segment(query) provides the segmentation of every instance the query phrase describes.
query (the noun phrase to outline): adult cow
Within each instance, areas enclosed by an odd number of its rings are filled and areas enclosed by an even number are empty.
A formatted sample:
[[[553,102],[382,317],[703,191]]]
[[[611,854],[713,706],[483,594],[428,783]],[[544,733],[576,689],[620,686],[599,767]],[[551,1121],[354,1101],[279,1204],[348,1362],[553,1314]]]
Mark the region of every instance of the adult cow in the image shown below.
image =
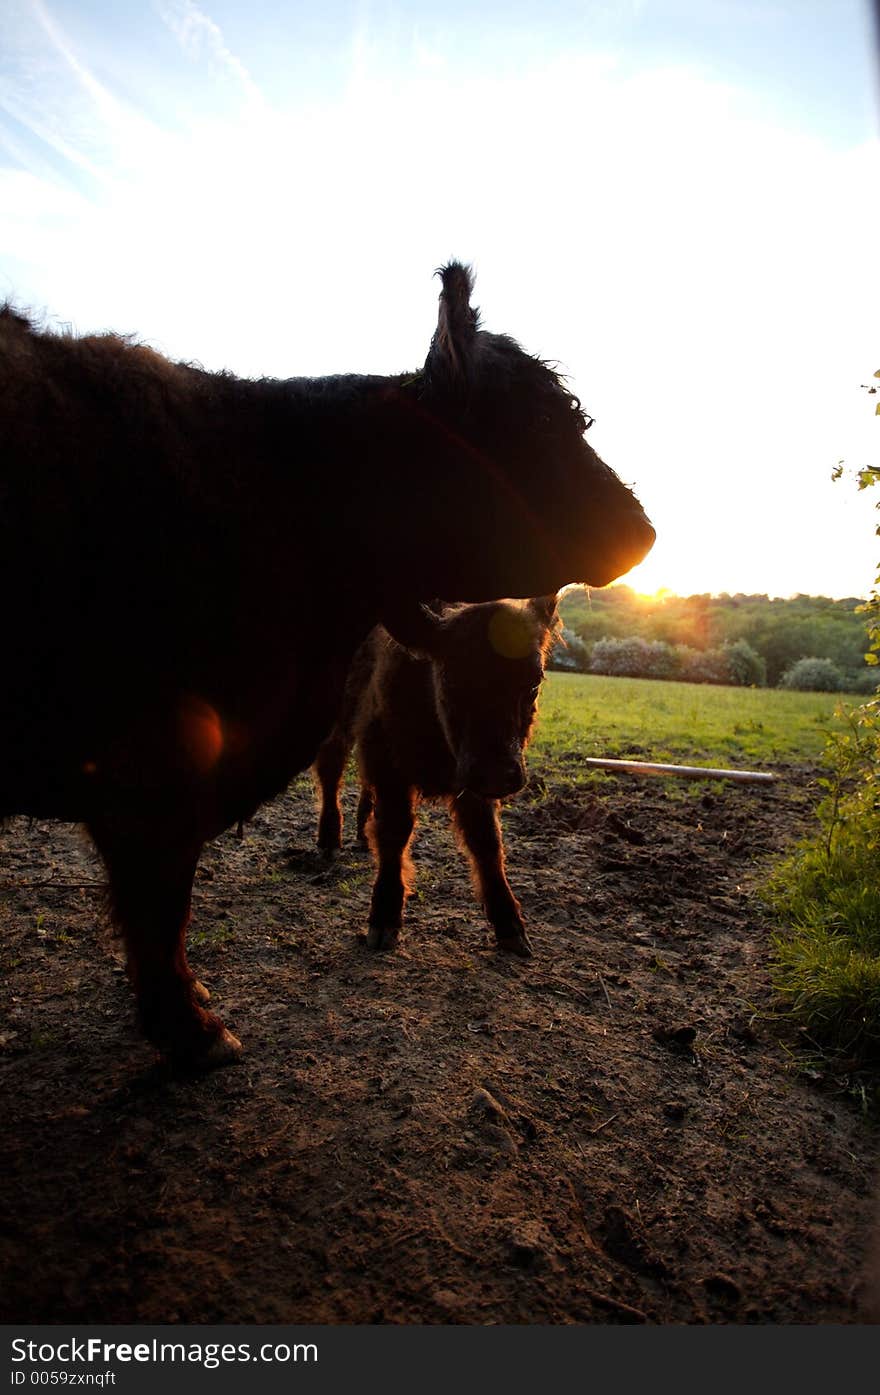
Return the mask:
[[[633,495],[583,441],[584,415],[552,371],[509,338],[480,330],[469,269],[455,262],[443,269],[438,323],[424,368],[408,375],[248,381],[175,363],[115,335],[78,338],[38,332],[8,308],[0,314],[0,584],[4,670],[0,690],[0,818],[18,813],[84,822],[107,866],[114,919],[123,935],[143,1028],[152,1042],[178,1065],[204,1067],[233,1058],[240,1043],[198,1000],[203,996],[187,965],[184,942],[195,869],[203,843],[283,789],[295,773],[309,766],[335,718],[351,654],[377,621],[404,642],[419,639],[420,597],[441,595],[471,600],[550,593],[571,580],[603,585],[635,565],[652,546],[654,531]]]

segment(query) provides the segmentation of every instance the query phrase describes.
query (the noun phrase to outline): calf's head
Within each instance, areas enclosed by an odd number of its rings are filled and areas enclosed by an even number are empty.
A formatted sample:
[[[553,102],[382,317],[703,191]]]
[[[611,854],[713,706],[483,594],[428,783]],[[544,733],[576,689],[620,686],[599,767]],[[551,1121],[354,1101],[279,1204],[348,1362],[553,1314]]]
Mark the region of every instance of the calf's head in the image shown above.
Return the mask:
[[[437,716],[456,763],[456,788],[494,799],[517,792],[525,782],[524,752],[531,731],[547,653],[558,629],[555,596],[525,601],[505,601],[449,607],[439,616],[427,612],[421,648],[430,651]]]
[[[572,581],[603,587],[641,561],[653,545],[655,532],[634,494],[585,442],[584,433],[589,423],[578,402],[546,363],[525,353],[512,338],[480,330],[478,311],[471,305],[473,278],[468,267],[455,262],[443,268],[438,323],[423,371],[415,383],[419,409],[435,423],[437,439],[446,442],[430,465],[436,487],[459,506],[440,506],[432,520],[435,553],[444,550],[447,561],[446,591],[438,581],[431,591],[468,600],[553,593]]]

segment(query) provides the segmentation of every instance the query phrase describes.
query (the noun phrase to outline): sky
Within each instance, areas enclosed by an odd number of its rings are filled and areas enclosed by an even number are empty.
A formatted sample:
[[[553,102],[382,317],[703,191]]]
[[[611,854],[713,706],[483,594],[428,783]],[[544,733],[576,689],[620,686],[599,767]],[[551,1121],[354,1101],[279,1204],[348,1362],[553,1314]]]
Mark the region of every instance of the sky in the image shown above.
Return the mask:
[[[423,363],[436,319],[436,266],[456,256],[474,265],[483,324],[557,364],[595,421],[588,441],[637,492],[659,534],[651,555],[625,579],[638,590],[866,596],[880,564],[873,491],[858,493],[851,472],[880,458],[880,419],[862,387],[880,367],[880,101],[877,54],[868,6],[860,0],[429,0],[300,0],[138,0],[0,0],[0,294],[52,326],[131,333],[172,357],[247,376],[410,371]],[[831,483],[839,459],[849,473]]]

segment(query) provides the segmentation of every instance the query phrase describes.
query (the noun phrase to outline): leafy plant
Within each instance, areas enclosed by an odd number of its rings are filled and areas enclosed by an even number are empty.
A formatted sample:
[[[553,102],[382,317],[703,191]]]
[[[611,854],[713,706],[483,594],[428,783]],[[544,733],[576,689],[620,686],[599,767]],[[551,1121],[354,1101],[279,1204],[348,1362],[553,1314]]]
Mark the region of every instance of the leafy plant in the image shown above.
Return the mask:
[[[834,692],[841,691],[844,685],[843,676],[835,664],[829,658],[803,657],[790,666],[779,681],[779,687],[803,691],[817,691]]]
[[[560,635],[549,655],[547,666],[550,670],[586,672],[589,667],[590,650],[582,638],[567,627],[563,627]]]

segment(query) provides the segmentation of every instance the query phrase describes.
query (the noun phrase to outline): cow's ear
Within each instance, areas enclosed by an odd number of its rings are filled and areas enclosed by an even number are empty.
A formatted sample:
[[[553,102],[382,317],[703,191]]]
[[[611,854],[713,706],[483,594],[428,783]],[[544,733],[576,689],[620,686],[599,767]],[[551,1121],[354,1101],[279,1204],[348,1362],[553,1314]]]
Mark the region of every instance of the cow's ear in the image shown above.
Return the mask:
[[[442,283],[439,304],[438,322],[426,363],[425,372],[429,385],[466,385],[472,370],[474,343],[479,324],[479,313],[470,303],[474,280],[471,268],[459,262],[452,262],[437,271]]]
[[[548,627],[554,623],[558,617],[557,604],[557,593],[535,598],[529,600],[529,608],[541,625]]]
[[[442,618],[426,603],[399,603],[385,607],[381,618],[382,624],[395,641],[417,657],[435,658],[440,652],[444,630]]]

